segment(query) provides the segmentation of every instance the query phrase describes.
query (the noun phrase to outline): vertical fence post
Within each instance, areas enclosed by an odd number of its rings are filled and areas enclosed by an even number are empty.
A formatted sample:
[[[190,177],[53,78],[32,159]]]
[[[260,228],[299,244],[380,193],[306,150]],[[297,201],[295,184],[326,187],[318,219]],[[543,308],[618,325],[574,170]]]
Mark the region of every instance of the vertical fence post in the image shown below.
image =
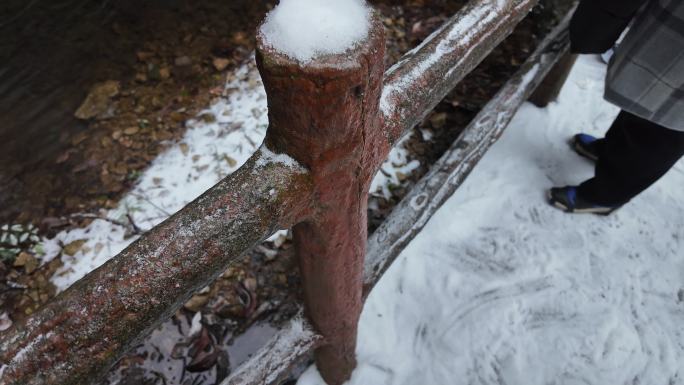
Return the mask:
[[[557,99],[563,86],[564,85],[577,58],[577,55],[568,52],[561,58],[538,87],[536,91],[531,95],[529,100],[536,106],[542,108],[546,106]]]
[[[362,306],[362,276],[367,236],[367,196],[370,183],[379,163],[389,150],[381,128],[378,109],[384,69],[384,30],[377,16],[373,14],[368,37],[344,53],[319,57],[308,63],[301,63],[275,51],[260,34],[257,45],[257,62],[267,92],[269,115],[269,125],[265,145],[275,153],[286,153],[308,168],[313,178],[315,195],[311,214],[308,219],[294,227],[293,232],[301,272],[306,313],[313,325],[326,341],[315,353],[316,366],[328,384],[337,385],[347,380],[356,364],[355,357],[357,326]]]

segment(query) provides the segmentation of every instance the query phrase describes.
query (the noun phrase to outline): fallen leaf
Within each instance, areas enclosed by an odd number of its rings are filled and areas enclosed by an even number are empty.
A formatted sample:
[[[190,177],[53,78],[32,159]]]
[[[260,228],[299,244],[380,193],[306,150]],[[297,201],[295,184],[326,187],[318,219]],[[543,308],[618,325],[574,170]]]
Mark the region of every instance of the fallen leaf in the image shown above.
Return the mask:
[[[37,259],[31,254],[27,252],[21,252],[17,257],[14,262],[13,267],[24,267],[27,274],[31,274],[38,267],[39,263]]]
[[[132,126],[125,129],[123,132],[126,135],[133,135],[139,132],[140,130],[140,128],[136,126]]]
[[[210,113],[205,113],[201,115],[200,114],[200,119],[206,123],[212,123],[216,122],[216,117],[214,114]]]
[[[87,139],[88,135],[86,132],[81,132],[75,136],[71,141],[72,146],[76,146],[82,142],[86,139]]]
[[[122,175],[126,175],[128,172],[128,168],[126,164],[122,162],[120,162],[115,165],[109,167],[109,171],[115,174]]]
[[[6,312],[3,312],[0,316],[0,332],[4,331],[8,329],[12,326],[13,323]]]
[[[180,143],[180,149],[183,155],[186,157],[189,151],[189,147],[187,143]]]
[[[435,128],[439,128],[443,127],[446,123],[447,119],[447,113],[445,112],[439,112],[441,113],[437,113],[433,114],[430,118],[430,121],[431,125]]]
[[[154,55],[154,53],[150,52],[143,51],[139,51],[136,53],[137,59],[141,62],[145,62],[152,58]]]
[[[171,73],[168,67],[163,67],[159,69],[159,75],[162,80],[165,80],[170,78],[171,77]]]
[[[102,147],[107,148],[111,146],[112,145],[112,141],[109,137],[105,136],[106,137],[102,137],[100,142],[101,142]]]
[[[237,165],[237,161],[231,157],[227,155],[224,155],[224,158],[228,164],[231,168],[236,166]]]
[[[226,69],[230,63],[230,60],[225,58],[214,58],[212,62],[212,63],[214,67],[217,71],[222,71]]]
[[[25,252],[21,252],[15,259],[13,265],[15,267],[23,267],[26,263],[27,259],[31,255]]]
[[[177,57],[174,62],[175,65],[180,67],[192,65],[192,61],[190,57],[186,56],[180,56],[182,57]]]
[[[81,240],[75,240],[64,246],[62,250],[66,255],[73,256],[79,251],[80,251],[83,246],[86,242],[88,240],[84,239],[79,239]]]
[[[208,333],[207,329],[203,328],[199,336],[192,345],[188,353],[192,360],[186,367],[188,372],[200,372],[208,370],[215,365],[219,354],[220,350],[215,347],[213,340]]]

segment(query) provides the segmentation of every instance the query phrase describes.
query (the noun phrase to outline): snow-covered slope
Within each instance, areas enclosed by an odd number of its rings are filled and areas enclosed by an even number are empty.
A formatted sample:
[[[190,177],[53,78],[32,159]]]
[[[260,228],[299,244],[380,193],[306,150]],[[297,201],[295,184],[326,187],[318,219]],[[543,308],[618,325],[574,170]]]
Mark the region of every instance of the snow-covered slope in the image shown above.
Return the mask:
[[[525,104],[499,142],[495,144],[461,188],[443,206],[382,279],[371,294],[361,318],[358,352],[359,365],[349,385],[416,385],[493,384],[526,385],[615,384],[684,385],[684,165],[680,163],[657,184],[610,217],[567,215],[545,204],[544,191],[551,186],[578,183],[592,175],[592,164],[572,153],[565,140],[578,130],[602,135],[618,112],[601,99],[605,66],[594,57],[580,57],[557,103],[543,110]],[[313,367],[299,380],[298,385],[324,384]]]

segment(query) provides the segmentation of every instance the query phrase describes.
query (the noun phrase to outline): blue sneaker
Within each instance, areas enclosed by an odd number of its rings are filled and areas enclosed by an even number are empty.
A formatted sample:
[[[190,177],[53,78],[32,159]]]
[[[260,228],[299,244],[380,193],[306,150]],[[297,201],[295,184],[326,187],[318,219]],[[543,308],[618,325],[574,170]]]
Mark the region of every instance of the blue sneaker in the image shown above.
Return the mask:
[[[578,196],[576,186],[567,186],[565,187],[555,187],[550,189],[547,194],[548,201],[551,205],[568,213],[592,213],[602,215],[607,215],[621,207],[620,205],[616,206],[602,206],[591,203]]]
[[[598,161],[599,155],[599,149],[602,143],[603,139],[599,139],[591,135],[581,133],[576,135],[571,139],[570,143],[575,152],[582,156],[595,162]]]

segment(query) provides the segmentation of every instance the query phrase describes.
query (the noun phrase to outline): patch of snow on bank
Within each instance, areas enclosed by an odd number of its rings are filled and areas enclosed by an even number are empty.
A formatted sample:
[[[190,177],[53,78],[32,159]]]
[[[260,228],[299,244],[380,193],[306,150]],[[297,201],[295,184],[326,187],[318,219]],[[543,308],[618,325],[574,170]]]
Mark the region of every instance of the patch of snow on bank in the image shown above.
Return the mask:
[[[399,140],[389,153],[387,158],[383,163],[371,183],[370,190],[370,194],[382,197],[389,200],[392,196],[391,188],[400,186],[405,177],[409,175],[420,166],[420,162],[414,159],[410,159],[409,152],[404,146],[415,132],[413,131]]]
[[[319,55],[344,53],[348,49],[367,36],[369,28],[369,20],[370,10],[364,0],[281,0],[279,5],[270,12],[260,30],[269,45],[292,58],[303,62],[307,62]]]
[[[572,152],[565,141],[579,130],[602,136],[618,112],[602,98],[605,67],[594,57],[580,57],[557,102],[542,110],[525,103],[499,141],[487,153],[460,189],[447,201],[394,264],[372,292],[362,314],[357,351],[359,366],[347,385],[477,384],[486,385],[607,384],[684,384],[684,198],[680,192],[684,181],[684,165],[682,161],[654,186],[609,217],[566,214],[547,205],[543,192],[551,186],[579,183],[593,174],[592,164]],[[299,379],[298,385],[323,385],[314,367]]]
[[[216,118],[214,122],[208,123],[201,120],[192,120],[187,123],[189,127],[182,141],[160,155],[142,175],[136,187],[124,196],[116,208],[101,214],[105,217],[126,223],[129,214],[137,226],[145,230],[150,229],[177,211],[241,166],[257,149],[262,142],[267,128],[267,109],[265,92],[253,61],[237,70],[226,86],[227,97],[220,99],[199,115],[210,113]],[[45,253],[44,262],[54,258],[62,251],[62,246],[81,240],[86,241],[73,256],[62,255],[64,265],[53,278],[55,285],[62,290],[118,253],[138,237],[127,237],[124,227],[99,218],[85,228],[60,232],[55,238],[43,241]]]

